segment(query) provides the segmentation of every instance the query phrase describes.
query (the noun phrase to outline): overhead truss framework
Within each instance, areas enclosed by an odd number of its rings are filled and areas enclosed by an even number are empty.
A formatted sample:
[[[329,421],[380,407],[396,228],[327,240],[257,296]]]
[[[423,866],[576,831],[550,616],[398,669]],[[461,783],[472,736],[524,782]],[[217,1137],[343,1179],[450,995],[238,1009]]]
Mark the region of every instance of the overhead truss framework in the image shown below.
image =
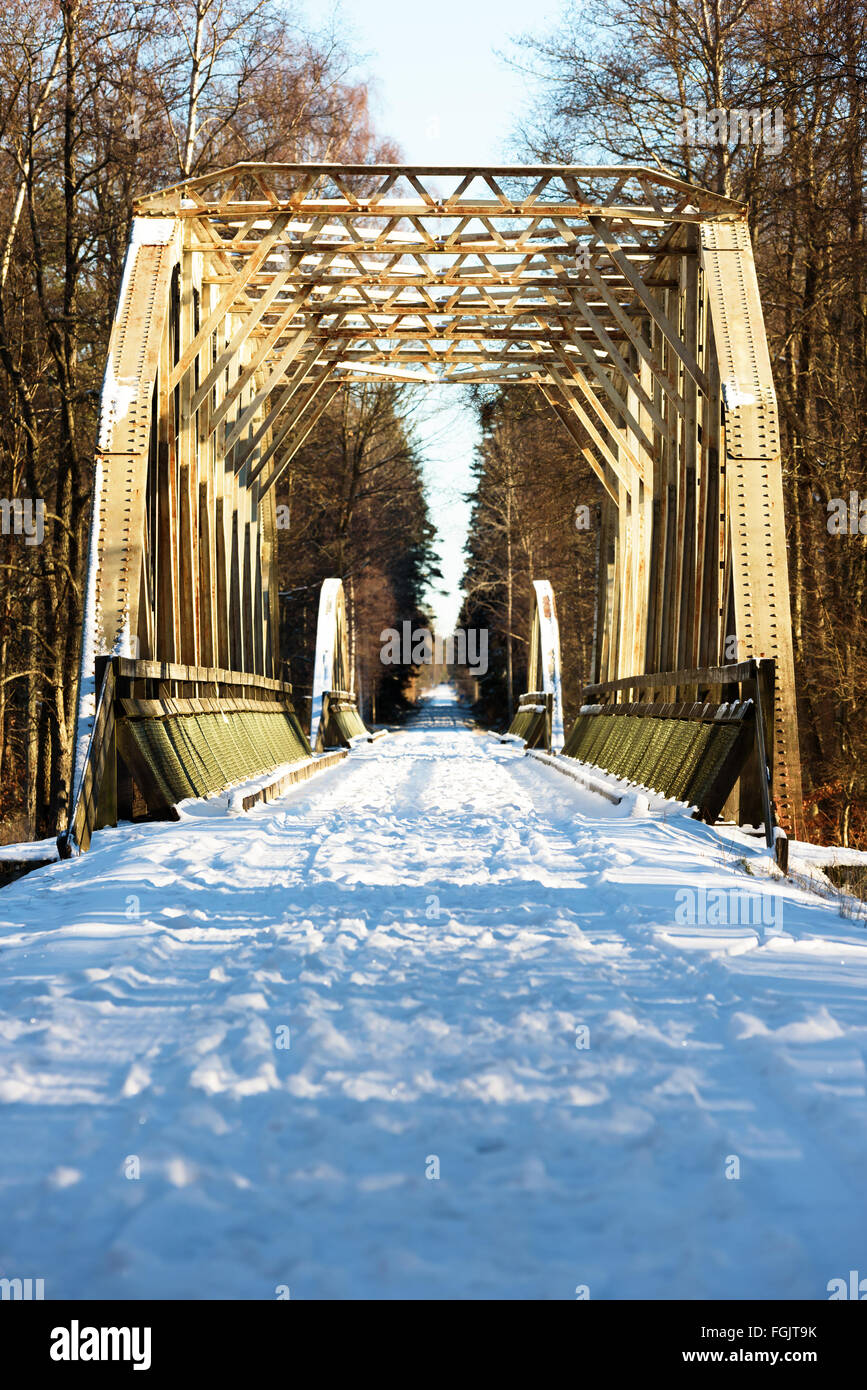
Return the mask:
[[[139,199],[110,348],[99,433],[79,734],[85,740],[92,714],[94,657],[110,653],[276,674],[275,492],[306,437],[340,386],[364,382],[524,384],[541,391],[603,487],[595,679],[763,657],[777,661],[773,778],[782,818],[798,829],[800,786],[777,411],[744,206],[660,172],[636,166],[455,168],[247,164],[184,182]]]

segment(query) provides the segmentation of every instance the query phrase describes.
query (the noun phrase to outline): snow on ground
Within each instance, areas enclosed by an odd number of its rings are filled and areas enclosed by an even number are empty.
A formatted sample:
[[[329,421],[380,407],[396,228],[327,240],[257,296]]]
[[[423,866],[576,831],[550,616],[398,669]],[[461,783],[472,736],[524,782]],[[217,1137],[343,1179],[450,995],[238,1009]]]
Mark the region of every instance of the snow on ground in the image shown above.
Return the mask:
[[[0,1276],[44,1278],[46,1297],[272,1298],[285,1285],[293,1297],[572,1298],[580,1285],[594,1298],[826,1298],[828,1280],[867,1268],[865,1199],[867,930],[767,871],[760,844],[734,842],[680,815],[666,820],[628,815],[512,747],[470,730],[440,692],[417,727],[365,748],[279,802],[234,819],[213,807],[191,806],[180,823],[99,832],[87,857],[41,869],[0,892]]]

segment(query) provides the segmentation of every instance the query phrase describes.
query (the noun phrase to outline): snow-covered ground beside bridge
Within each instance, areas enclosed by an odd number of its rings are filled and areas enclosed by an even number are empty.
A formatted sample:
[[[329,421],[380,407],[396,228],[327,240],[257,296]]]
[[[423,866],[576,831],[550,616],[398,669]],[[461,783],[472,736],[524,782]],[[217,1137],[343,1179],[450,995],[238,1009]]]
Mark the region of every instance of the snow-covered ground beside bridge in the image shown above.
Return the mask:
[[[867,1152],[867,928],[797,887],[767,874],[761,846],[687,820],[628,815],[512,747],[466,729],[457,709],[433,701],[422,724],[352,753],[345,764],[245,817],[195,805],[180,822],[99,832],[87,857],[37,871],[0,892],[0,1276],[45,1279],[45,1297],[273,1298],[281,1285],[293,1297],[572,1298],[583,1285],[593,1298],[827,1298],[827,1281],[867,1267],[864,1165]],[[730,926],[712,920],[747,903],[759,920]]]

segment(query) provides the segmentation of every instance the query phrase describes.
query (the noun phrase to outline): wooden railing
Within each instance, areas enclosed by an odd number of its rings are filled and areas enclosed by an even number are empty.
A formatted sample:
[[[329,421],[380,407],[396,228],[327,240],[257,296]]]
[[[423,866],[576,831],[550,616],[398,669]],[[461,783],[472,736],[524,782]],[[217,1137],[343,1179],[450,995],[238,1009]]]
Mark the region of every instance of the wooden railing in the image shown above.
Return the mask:
[[[523,692],[519,697],[518,705],[504,741],[511,736],[523,739],[528,748],[543,748],[550,754],[552,747],[553,693],[541,691]],[[539,720],[529,718],[531,712],[542,715]]]
[[[59,836],[57,842],[61,857],[68,858],[89,848],[94,830],[118,823],[118,801],[117,714],[128,701],[180,701],[192,699],[243,700],[281,705],[292,712],[290,683],[251,673],[105,655],[96,660],[97,704],[83,772],[71,812],[67,831]]]
[[[342,690],[332,690],[322,692],[322,708],[314,743],[317,752],[333,747],[351,747],[354,740],[373,742],[387,733],[384,729],[374,733],[367,729],[361,716],[356,692]]]
[[[118,694],[144,698],[179,698],[205,696],[216,698],[233,696],[241,698],[291,698],[292,687],[289,683],[259,675],[216,668],[193,667],[181,664],[113,657],[99,659],[98,664],[110,661],[114,667],[118,683]],[[130,682],[137,689],[125,689],[122,682]]]
[[[632,675],[583,687],[583,702],[602,702],[608,697],[629,699],[640,691],[652,690],[669,700],[702,700],[718,690],[720,700],[751,699],[755,702],[755,771],[767,845],[774,847],[776,859],[785,872],[788,861],[788,841],[777,820],[773,799],[772,763],[769,754],[773,739],[772,724],[774,704],[775,664],[771,659],[751,659],[742,662],[706,668],[690,668],[667,672]]]

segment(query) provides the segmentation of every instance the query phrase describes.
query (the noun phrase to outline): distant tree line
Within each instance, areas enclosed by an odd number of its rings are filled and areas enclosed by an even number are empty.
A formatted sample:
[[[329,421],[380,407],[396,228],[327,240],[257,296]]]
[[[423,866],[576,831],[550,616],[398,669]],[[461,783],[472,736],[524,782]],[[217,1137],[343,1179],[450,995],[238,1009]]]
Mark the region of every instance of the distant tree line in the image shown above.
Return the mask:
[[[527,689],[527,677],[532,580],[549,579],[555,591],[560,630],[566,716],[577,714],[582,686],[588,678],[593,649],[597,546],[597,508],[602,488],[539,391],[519,386],[504,390],[480,391],[476,396],[481,438],[474,465],[476,481],[467,547],[462,626],[488,630],[488,671],[478,679],[477,712],[484,721],[504,727],[510,723],[519,694]]]
[[[428,515],[420,454],[413,436],[414,394],[389,383],[356,386],[341,391],[303,448],[295,455],[278,495],[280,535],[281,650],[289,662],[294,698],[306,713],[311,687],[321,580],[332,575],[344,579],[353,671],[363,717],[372,722],[386,722],[405,713],[410,703],[406,695],[417,673],[411,664],[383,662],[382,632],[409,620],[414,626],[432,623],[423,598],[430,583],[439,576],[434,551],[435,529]]]

